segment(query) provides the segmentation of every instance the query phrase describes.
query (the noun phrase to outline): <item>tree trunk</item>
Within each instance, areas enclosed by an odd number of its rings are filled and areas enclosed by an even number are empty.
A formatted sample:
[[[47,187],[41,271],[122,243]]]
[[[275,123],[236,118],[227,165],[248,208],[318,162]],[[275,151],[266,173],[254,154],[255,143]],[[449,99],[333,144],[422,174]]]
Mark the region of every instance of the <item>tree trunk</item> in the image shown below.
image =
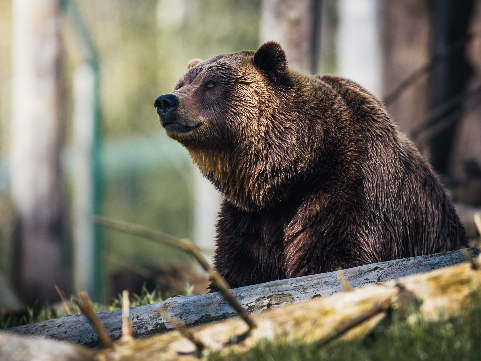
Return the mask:
[[[380,31],[379,9],[381,2],[378,0],[338,0],[338,13],[339,17],[337,41],[337,60],[338,74],[355,81],[378,97],[380,97],[382,92],[381,85],[381,66]]]
[[[60,164],[61,128],[59,105],[59,71],[60,59],[59,18],[59,4],[57,0],[13,0],[13,34],[12,127],[11,170],[12,197],[17,213],[17,227],[16,240],[17,256],[16,283],[22,297],[30,304],[36,301],[53,301],[59,299],[53,286],[57,284],[61,289],[65,284],[65,270],[63,262],[63,244],[61,228],[62,221],[62,190]]]
[[[453,143],[452,152],[448,173],[459,180],[468,180],[477,178],[478,184],[481,178],[479,171],[481,168],[481,112],[480,99],[479,95],[467,102],[471,108],[462,118],[458,125],[458,129]],[[474,72],[467,87],[469,89],[474,89],[481,86],[481,38],[479,35],[469,43],[466,50],[466,56],[469,63],[473,68]],[[481,32],[481,0],[476,0],[474,3],[474,10],[471,17],[468,33]],[[459,200],[462,202],[480,206],[481,204],[481,193],[478,188],[476,193],[480,195],[475,199],[474,192],[467,192],[466,196]],[[466,162],[474,162],[477,164],[478,172],[473,172],[467,169]]]
[[[433,54],[439,54],[467,35],[470,21],[473,11],[473,0],[459,2],[455,0],[439,0],[433,3],[433,23],[434,27],[433,42]],[[469,80],[473,73],[473,69],[466,56],[464,47],[461,51],[457,51],[439,62],[433,69],[431,99],[433,108],[442,105],[465,90]],[[436,171],[448,175],[448,168],[456,132],[458,131],[458,121],[454,121],[444,129],[440,131],[431,138],[430,145],[430,161]],[[458,105],[442,118],[436,123],[444,122],[446,118],[458,113],[463,105]],[[454,117],[460,119],[460,115]]]
[[[263,0],[260,37],[262,42],[273,40],[279,42],[286,53],[287,58],[291,67],[304,72],[316,73],[319,55],[320,37],[319,29],[320,17],[320,0]]]
[[[411,0],[399,1],[391,0],[385,2],[383,6],[383,30],[382,35],[383,53],[383,81],[384,95],[389,96],[397,87],[403,81],[415,70],[430,61],[431,53],[430,45],[432,41],[430,6],[430,0]],[[387,104],[387,108],[402,132],[406,133],[427,115],[429,107],[430,74],[423,76],[398,97]]]

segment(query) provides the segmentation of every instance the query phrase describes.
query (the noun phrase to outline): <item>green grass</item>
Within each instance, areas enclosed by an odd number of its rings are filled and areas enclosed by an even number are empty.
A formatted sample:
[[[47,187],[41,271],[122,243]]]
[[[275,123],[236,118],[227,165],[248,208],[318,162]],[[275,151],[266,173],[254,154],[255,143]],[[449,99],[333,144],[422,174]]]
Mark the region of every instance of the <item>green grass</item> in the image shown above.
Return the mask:
[[[45,305],[39,309],[35,307],[29,308],[22,314],[0,315],[0,330],[13,327],[40,322],[68,315],[64,310],[57,312],[50,307]],[[163,301],[160,291],[156,288],[150,293],[144,284],[140,295],[133,294],[130,303],[130,307],[134,307],[151,304]],[[122,296],[119,294],[117,298],[113,299],[111,304],[107,306],[97,303],[92,304],[94,311],[97,312],[109,311],[122,308]],[[80,310],[75,303],[71,302],[70,306],[72,314],[81,314]],[[186,293],[188,293],[191,285],[186,285]]]
[[[233,361],[240,360],[258,361],[283,360],[295,361],[300,360],[335,360],[352,361],[417,360],[481,360],[481,305],[479,293],[473,299],[472,304],[462,315],[438,322],[427,322],[420,317],[409,317],[415,320],[409,323],[394,314],[391,321],[387,324],[378,326],[368,337],[345,342],[337,341],[323,347],[318,347],[313,343],[304,343],[300,340],[288,341],[286,337],[281,337],[273,341],[261,341],[246,354],[231,353],[228,357],[222,357],[218,354],[212,354],[208,356],[208,361],[227,360]]]

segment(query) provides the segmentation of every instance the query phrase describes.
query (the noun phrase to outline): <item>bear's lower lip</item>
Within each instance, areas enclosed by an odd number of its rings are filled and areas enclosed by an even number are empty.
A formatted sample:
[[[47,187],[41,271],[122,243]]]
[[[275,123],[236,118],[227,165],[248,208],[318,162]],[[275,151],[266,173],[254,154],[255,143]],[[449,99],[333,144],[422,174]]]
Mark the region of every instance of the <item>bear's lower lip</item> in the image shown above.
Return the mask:
[[[166,131],[167,135],[172,134],[182,134],[190,132],[195,129],[199,127],[202,123],[200,122],[190,126],[183,125],[176,123],[171,123],[163,124],[164,127]]]

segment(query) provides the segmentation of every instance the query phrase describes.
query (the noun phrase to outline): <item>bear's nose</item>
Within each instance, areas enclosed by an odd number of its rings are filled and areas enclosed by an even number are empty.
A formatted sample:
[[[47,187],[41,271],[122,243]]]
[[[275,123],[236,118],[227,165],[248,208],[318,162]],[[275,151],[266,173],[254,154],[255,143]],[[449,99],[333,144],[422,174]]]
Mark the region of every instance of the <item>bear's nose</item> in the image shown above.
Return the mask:
[[[178,106],[179,102],[178,97],[173,94],[167,94],[159,96],[156,100],[155,99],[154,105],[157,109],[157,113],[162,117],[166,117],[172,113]]]

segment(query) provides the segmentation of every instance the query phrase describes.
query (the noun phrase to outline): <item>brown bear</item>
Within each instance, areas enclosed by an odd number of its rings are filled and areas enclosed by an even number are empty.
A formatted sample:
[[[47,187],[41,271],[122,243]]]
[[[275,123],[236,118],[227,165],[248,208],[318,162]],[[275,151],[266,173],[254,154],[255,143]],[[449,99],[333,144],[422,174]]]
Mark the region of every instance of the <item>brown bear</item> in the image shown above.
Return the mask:
[[[224,196],[218,220],[214,266],[232,288],[281,279],[302,276],[358,266],[371,263],[441,252],[467,246],[466,234],[451,202],[434,172],[409,140],[399,133],[381,101],[353,81],[332,75],[308,76],[288,68],[286,56],[280,45],[274,42],[266,42],[256,52],[248,51],[216,56],[206,61],[193,60],[171,93],[158,97],[154,104],[167,135],[187,148],[194,163]]]

